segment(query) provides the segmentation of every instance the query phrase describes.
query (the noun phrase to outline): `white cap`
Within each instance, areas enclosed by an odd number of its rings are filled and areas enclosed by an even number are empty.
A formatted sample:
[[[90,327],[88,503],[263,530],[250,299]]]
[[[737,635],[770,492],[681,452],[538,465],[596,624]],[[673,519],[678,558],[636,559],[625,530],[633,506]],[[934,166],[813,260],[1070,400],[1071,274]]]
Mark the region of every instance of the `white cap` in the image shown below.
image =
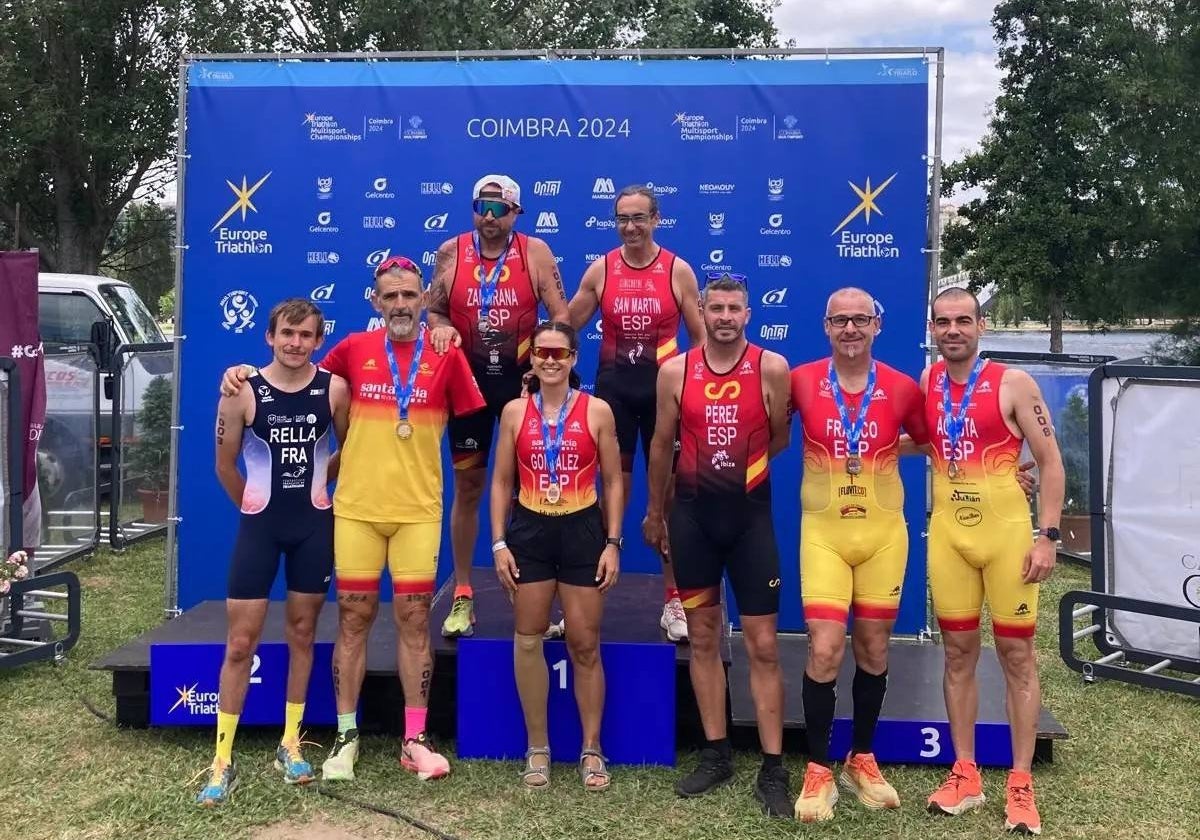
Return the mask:
[[[510,176],[499,174],[490,174],[482,177],[475,183],[472,196],[473,200],[481,198],[481,192],[488,184],[498,185],[501,199],[510,203],[520,210],[520,186]]]

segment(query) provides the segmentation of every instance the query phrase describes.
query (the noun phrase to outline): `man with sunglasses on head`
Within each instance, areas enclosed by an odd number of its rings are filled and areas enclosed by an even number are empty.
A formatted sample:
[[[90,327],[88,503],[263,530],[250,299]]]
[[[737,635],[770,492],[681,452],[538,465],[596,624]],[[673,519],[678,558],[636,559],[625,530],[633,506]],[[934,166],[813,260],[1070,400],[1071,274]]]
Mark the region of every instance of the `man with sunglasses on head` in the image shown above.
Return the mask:
[[[719,653],[723,613],[720,604],[722,579],[727,571],[741,618],[763,757],[754,792],[769,816],[792,817],[793,809],[782,754],[783,681],[779,663],[776,632],[780,590],[779,559],[774,533],[768,460],[788,446],[788,370],[785,358],[748,342],[744,331],[750,319],[747,289],[741,275],[727,275],[708,281],[700,298],[706,343],[664,363],[657,378],[657,416],[649,461],[649,496],[642,534],[649,545],[672,557],[687,619],[691,652],[689,669],[707,743],[694,770],[676,782],[677,795],[694,798],[732,781],[733,775],[731,747],[727,734],[725,670]],[[675,478],[675,499],[667,521],[666,501],[677,429],[681,447]]]
[[[657,197],[648,185],[630,185],[617,195],[613,209],[621,245],[590,264],[569,306],[572,326],[581,331],[599,309],[602,340],[594,393],[613,408],[621,457],[625,501],[630,497],[634,456],[639,438],[647,460],[655,428],[657,375],[662,364],[679,354],[678,337],[681,318],[686,326],[691,346],[702,346],[705,336],[696,275],[686,261],[656,243],[654,236],[660,217]],[[671,641],[687,640],[687,623],[669,556],[661,555],[665,590],[660,625]]]
[[[841,771],[841,782],[870,809],[899,808],[898,793],[882,776],[871,748],[886,689],[888,642],[897,615],[908,552],[908,533],[903,511],[904,493],[898,470],[902,428],[918,446],[928,442],[920,390],[914,379],[872,358],[872,344],[881,327],[882,309],[865,290],[849,287],[835,291],[828,299],[823,326],[833,351],[829,357],[795,367],[791,373],[791,404],[800,419],[803,437],[800,556],[802,601],[809,634],[809,654],[803,678],[802,692],[810,759],[795,810],[796,818],[808,822],[831,819],[838,794],[829,759],[829,740],[834,717],[837,677],[845,650],[845,637],[851,609],[854,615],[851,639],[855,662],[852,747]]]
[[[462,416],[481,409],[485,404],[462,351],[453,346],[443,353],[434,352],[422,319],[426,299],[420,267],[406,257],[391,257],[376,267],[372,304],[383,318],[384,328],[347,335],[324,357],[320,367],[349,382],[350,398],[348,417],[334,417],[339,440],[344,441],[334,499],[334,562],[339,618],[333,661],[333,677],[338,716],[338,735],[321,773],[326,781],[353,779],[359,744],[356,710],[366,667],[366,642],[380,605],[380,576],[387,565],[393,588],[392,612],[397,634],[398,668],[405,697],[404,733],[399,752],[400,765],[424,780],[448,775],[449,761],[437,752],[425,733],[433,662],[428,627],[442,527],[441,442],[449,415]],[[221,391],[236,394],[249,371],[242,365],[226,371]]]
[[[539,304],[545,307],[550,320],[566,321],[568,317],[566,298],[555,257],[544,240],[513,231],[517,216],[522,213],[519,185],[507,175],[490,174],[478,179],[473,190],[473,229],[441,244],[429,296],[430,339],[434,350],[441,354],[451,346],[462,346],[486,402],[486,410],[465,418],[450,420],[450,438],[455,474],[451,524],[451,536],[455,573],[455,588],[451,610],[441,627],[444,637],[472,636],[475,619],[470,573],[479,527],[479,509],[496,425],[505,405],[522,394],[522,376],[528,371],[531,336],[539,321]]]

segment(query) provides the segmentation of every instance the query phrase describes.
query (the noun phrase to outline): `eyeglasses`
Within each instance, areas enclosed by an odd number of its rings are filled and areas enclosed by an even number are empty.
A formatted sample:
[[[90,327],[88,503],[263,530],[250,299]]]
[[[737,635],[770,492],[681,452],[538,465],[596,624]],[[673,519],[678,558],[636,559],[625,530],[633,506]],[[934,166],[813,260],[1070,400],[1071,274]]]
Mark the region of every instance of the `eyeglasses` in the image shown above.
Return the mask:
[[[565,347],[554,347],[536,346],[531,349],[531,354],[536,358],[543,360],[565,361],[571,357],[575,351]]]
[[[423,279],[423,274],[419,265],[409,258],[404,256],[393,256],[382,261],[375,269],[374,276],[377,278],[382,274],[394,268],[415,273],[419,279]]]
[[[856,314],[854,315],[840,315],[830,316],[825,319],[832,326],[839,329],[844,328],[851,323],[858,328],[862,328],[868,326],[877,316],[864,314]]]
[[[618,214],[614,217],[617,224],[621,226],[631,225],[640,226],[644,225],[649,222],[652,216],[644,213],[636,214]]]
[[[720,272],[708,272],[705,279],[710,282],[728,279],[744,286],[748,284],[748,279],[747,275],[738,273]]]
[[[486,216],[490,211],[495,219],[499,219],[509,214],[513,208],[504,201],[496,199],[475,199],[472,204],[473,211],[480,216]]]

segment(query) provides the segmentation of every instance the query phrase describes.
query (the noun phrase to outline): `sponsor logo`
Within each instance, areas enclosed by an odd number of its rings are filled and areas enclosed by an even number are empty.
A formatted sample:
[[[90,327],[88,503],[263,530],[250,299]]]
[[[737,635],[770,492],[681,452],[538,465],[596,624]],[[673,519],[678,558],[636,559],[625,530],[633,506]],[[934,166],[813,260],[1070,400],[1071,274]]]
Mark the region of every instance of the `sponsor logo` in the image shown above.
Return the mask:
[[[257,390],[260,402],[265,403],[269,403],[274,401],[270,387],[266,385],[260,385]]]
[[[764,340],[785,340],[787,336],[790,324],[771,324],[769,325],[763,325],[760,330],[760,337]]]
[[[966,527],[973,527],[979,525],[983,518],[982,513],[978,509],[971,507],[963,507],[957,509],[955,513],[955,518],[958,523]]]
[[[273,246],[269,241],[268,232],[264,229],[253,229],[245,227],[248,212],[259,213],[252,199],[273,173],[269,171],[251,186],[247,177],[243,175],[240,187],[227,179],[226,183],[235,196],[235,200],[214,224],[209,232],[217,234],[214,244],[217,253],[225,255],[268,254],[273,253]],[[241,227],[231,228],[226,225],[236,214],[240,214]]]
[[[1200,608],[1200,575],[1190,575],[1183,581],[1183,594],[1185,599],[1194,607]]]
[[[881,68],[876,75],[879,77],[919,77],[921,72],[918,68],[912,67],[893,67],[885,62],[881,62]]]
[[[336,328],[336,319],[327,319],[324,323],[324,335],[329,336],[333,334]]]
[[[732,271],[732,265],[725,263],[725,253],[724,249],[712,249],[709,255],[709,262],[705,263],[701,265],[702,270],[712,272],[725,272]]]
[[[584,255],[584,260],[589,264],[604,257],[604,254],[591,252]]]
[[[335,116],[328,114],[305,113],[302,125],[308,132],[309,141],[328,142],[357,142],[363,140],[363,134],[342,126]]]
[[[763,268],[790,268],[793,262],[790,255],[782,254],[760,254],[758,257],[758,267]]]
[[[703,392],[706,398],[715,401],[725,399],[733,400],[739,398],[741,391],[741,383],[735,381],[719,383],[710,382],[705,385]],[[701,376],[704,370],[701,370]]]
[[[1027,603],[1023,602],[1018,605],[1015,611],[1015,615],[1022,616],[1029,615],[1031,611]]]
[[[382,328],[386,325],[382,316],[372,316],[369,320],[366,327],[365,326],[366,331],[370,331]]]
[[[769,236],[787,236],[792,234],[791,229],[784,226],[784,219],[783,214],[779,213],[769,215],[767,223],[767,227],[760,228],[760,235]]]
[[[901,593],[901,586],[894,586],[890,593],[891,596],[899,596]]]
[[[445,229],[448,217],[448,212],[432,215],[426,218],[423,224],[424,230],[429,232],[442,231]]]
[[[614,183],[611,178],[601,177],[597,177],[594,181],[592,195],[592,199],[613,199],[616,193]]]
[[[867,495],[867,491],[865,487],[854,485],[840,487],[838,491],[838,497],[864,497]]]
[[[236,76],[231,71],[223,70],[213,70],[202,66],[199,70],[199,74],[202,79],[208,80],[233,81]]]
[[[340,226],[334,224],[331,211],[323,211],[316,214],[315,223],[309,226],[309,232],[324,234],[340,232]]]
[[[784,187],[784,178],[768,178],[768,200],[773,201],[781,201],[784,197],[783,189]]]
[[[426,130],[423,126],[423,119],[418,115],[413,115],[407,121],[402,131],[402,140],[425,140],[429,138]]]
[[[730,469],[736,467],[735,462],[730,457],[728,453],[725,449],[719,449],[713,455],[711,459],[711,464],[714,470]]]
[[[725,212],[715,213],[710,212],[708,215],[709,231],[711,235],[721,235],[724,233],[725,221]]]
[[[390,248],[385,248],[374,251],[367,255],[365,261],[367,266],[371,267],[375,267],[381,264],[390,256]]]
[[[388,179],[385,177],[379,177],[374,179],[371,189],[364,193],[364,197],[368,199],[395,199],[396,194],[388,189]]]
[[[27,358],[35,358],[44,354],[44,346],[40,342],[37,346],[29,344],[24,345],[18,344],[14,344],[10,349],[10,357],[14,359]],[[74,374],[66,374],[65,378],[61,376],[56,378],[64,378],[69,381],[74,378]],[[31,435],[31,440],[34,439]]]
[[[453,195],[453,183],[445,181],[436,181],[432,182],[421,182],[419,190],[421,195],[432,195],[436,196],[449,195]]]
[[[776,118],[775,125],[775,138],[778,140],[802,140],[806,137],[803,132],[799,127],[799,121],[793,114],[788,114],[781,118]]]
[[[579,421],[576,420],[571,422],[568,427],[568,432],[582,432],[582,427]]]
[[[388,216],[362,216],[362,225],[364,229],[393,229],[396,223],[394,217]]]
[[[203,692],[198,690],[199,682],[190,686],[182,686],[174,688],[179,697],[168,711],[168,714],[174,713],[177,709],[182,709],[186,714],[195,715],[215,715],[218,710],[218,691],[207,691]]]
[[[752,363],[748,360],[743,362],[743,363],[739,369],[738,375],[741,376],[754,374],[754,368]]]
[[[892,232],[862,232],[848,229],[860,216],[869,229],[872,219],[872,214],[883,215],[878,200],[899,173],[894,173],[876,188],[868,177],[862,187],[850,181],[849,187],[859,198],[858,202],[830,234],[837,237],[835,247],[839,257],[851,259],[898,259],[902,253],[896,244]]]
[[[851,504],[843,505],[840,509],[840,517],[843,519],[862,519],[867,517],[867,509],[859,504]]]
[[[699,184],[699,193],[702,195],[732,195],[735,190],[735,184],[731,183],[711,183],[708,182]]]
[[[984,382],[980,383],[978,388],[976,389],[977,393],[991,393],[992,389],[991,382],[985,380]]]
[[[239,334],[255,326],[254,316],[258,308],[258,302],[254,295],[245,290],[232,290],[221,297],[220,304],[223,318],[222,327],[235,333]]]
[[[769,290],[763,294],[761,301],[764,306],[769,307],[777,307],[785,305],[785,300],[788,290],[785,286],[781,288]]]
[[[332,265],[340,262],[340,256],[338,252],[332,251],[309,251],[307,254],[307,263],[318,265]]]
[[[678,187],[674,185],[667,185],[657,184],[648,180],[644,185],[653,192],[656,196],[673,195],[677,194],[679,191]]]
[[[314,301],[332,302],[335,285],[335,282],[313,288],[310,293],[310,299]]]
[[[544,180],[542,181],[536,181],[533,189],[534,195],[542,197],[554,197],[560,195],[562,180]]]
[[[614,219],[603,219],[593,215],[588,218],[584,224],[587,229],[615,229],[616,224]]]
[[[981,495],[977,493],[954,490],[949,498],[952,503],[973,504],[981,504]]]
[[[331,177],[320,177],[316,178],[318,199],[323,200],[328,199],[332,196],[333,178]]]
[[[727,142],[735,140],[734,134],[711,124],[707,117],[701,114],[688,114],[684,112],[676,112],[671,125],[679,126],[680,140],[706,142]]]
[[[772,578],[768,583],[769,588],[776,589],[781,586],[781,578]]]
[[[377,364],[374,358],[368,358],[363,364],[361,369],[367,371],[373,371],[377,369]]]
[[[479,450],[479,442],[474,438],[469,437],[462,442],[461,447],[465,449],[475,450]]]
[[[535,232],[541,234],[550,234],[559,232],[559,225],[555,211],[541,211],[538,215],[535,227]]]
[[[421,264],[428,267],[435,266],[437,259],[437,251],[426,250],[422,252]]]
[[[675,228],[677,224],[677,219],[674,217],[660,217],[658,224],[659,229],[671,230]]]

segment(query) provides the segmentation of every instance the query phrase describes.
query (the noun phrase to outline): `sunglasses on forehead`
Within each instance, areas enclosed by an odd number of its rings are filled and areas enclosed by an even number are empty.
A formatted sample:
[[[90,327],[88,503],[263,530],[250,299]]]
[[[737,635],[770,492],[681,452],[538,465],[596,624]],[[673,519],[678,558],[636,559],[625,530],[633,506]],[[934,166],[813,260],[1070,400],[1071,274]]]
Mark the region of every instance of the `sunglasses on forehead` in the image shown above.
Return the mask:
[[[410,271],[416,274],[418,278],[423,279],[422,269],[414,261],[407,257],[403,256],[393,256],[382,261],[375,269],[374,276],[377,278],[381,275],[393,269],[397,269],[405,271]]]
[[[536,346],[531,349],[531,354],[536,358],[543,360],[547,360],[564,361],[570,358],[574,352],[570,348],[562,347],[554,347]]]
[[[717,281],[726,279],[731,280],[744,286],[748,285],[748,278],[746,274],[723,272],[709,272],[706,276],[706,281]]]
[[[503,201],[498,199],[475,199],[472,204],[473,211],[480,216],[486,216],[490,211],[495,219],[499,219],[509,214],[513,209],[510,205]]]

